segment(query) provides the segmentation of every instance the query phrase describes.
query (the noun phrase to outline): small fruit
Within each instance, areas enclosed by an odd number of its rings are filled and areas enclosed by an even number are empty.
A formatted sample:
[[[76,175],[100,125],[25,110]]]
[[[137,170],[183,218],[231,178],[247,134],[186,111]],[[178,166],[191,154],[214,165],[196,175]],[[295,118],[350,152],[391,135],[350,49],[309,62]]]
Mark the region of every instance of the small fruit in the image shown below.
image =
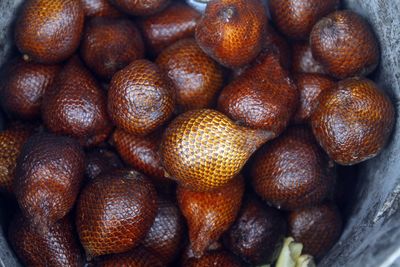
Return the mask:
[[[186,112],[175,119],[168,127],[165,131],[161,145],[161,156],[164,167],[170,178],[174,179],[183,186],[199,191],[213,190],[228,183],[239,173],[250,156],[265,142],[272,138],[271,132],[254,130],[238,126],[231,121],[228,117],[217,111],[209,109],[200,109]]]
[[[104,256],[97,260],[95,266],[100,267],[115,267],[119,266],[124,267],[166,267],[166,265],[160,260],[158,255],[153,254],[153,253],[142,246],[139,246],[134,249],[128,252],[124,253],[108,255]]]
[[[113,76],[108,93],[108,107],[109,115],[117,126],[122,129],[131,134],[144,135],[154,131],[171,117],[175,106],[175,98],[173,88],[169,81],[155,64],[147,60],[136,60]]]
[[[157,58],[156,63],[171,80],[175,88],[176,92],[178,109],[180,112],[189,110],[209,107],[216,102],[217,93],[221,89],[223,82],[223,72],[221,67],[213,60],[209,57],[199,48],[194,39],[183,39],[165,49]]]
[[[251,167],[252,184],[255,191],[259,195],[266,201],[279,209],[292,210],[320,203],[327,198],[332,193],[335,182],[334,175],[334,171],[330,166],[329,159],[318,145],[310,130],[307,127],[292,127],[280,137],[265,145],[256,155]]]
[[[390,100],[379,87],[375,83],[368,79],[364,78],[350,78],[339,82],[335,88],[323,92],[319,98],[319,107],[314,111],[311,121],[314,134],[319,143],[322,147],[333,160],[342,165],[353,165],[374,157],[380,152],[388,140],[393,127],[395,111],[393,105]]]
[[[117,9],[110,4],[108,0],[81,0],[82,4],[86,17],[121,17],[122,15]]]
[[[77,203],[76,220],[77,228],[81,243],[85,249],[87,256],[92,257],[114,253],[121,253],[126,252],[133,248],[141,242],[152,225],[157,211],[157,205],[156,201],[157,197],[154,187],[148,179],[135,171],[125,170],[117,170],[115,171],[103,174],[93,180],[83,189]]]
[[[214,251],[208,253],[202,257],[198,259],[197,258],[193,258],[189,259],[185,265],[185,267],[207,267],[214,266],[239,267],[243,267],[242,263],[233,255],[230,253],[226,251]]]
[[[26,60],[31,60],[41,63],[58,63],[64,61],[74,53],[78,47],[83,29],[84,21],[84,12],[80,2],[75,0],[31,0],[24,3],[20,14],[16,21],[15,36],[15,41],[17,46]]]
[[[215,0],[209,2],[202,18],[197,25],[195,36],[200,47],[211,57],[224,66],[231,68],[237,68],[245,65],[251,62],[258,55],[262,48],[264,41],[264,37],[266,30],[267,17],[263,3],[259,0]]]
[[[86,25],[80,50],[83,59],[90,69],[94,71],[96,74],[105,79],[111,79],[116,72],[125,67],[133,61],[144,57],[145,51],[144,44],[140,32],[133,22],[124,18],[119,19],[109,18],[92,18]]]
[[[212,192],[195,192],[180,186],[177,190],[177,198],[181,210],[188,223],[190,243],[195,257],[201,257],[211,244],[217,241],[224,232],[228,230],[235,220],[240,208],[244,191],[244,178],[240,176],[224,186],[219,188]]]
[[[87,178],[91,180],[97,177],[99,175],[111,171],[111,170],[123,167],[123,164],[117,154],[112,151],[108,149],[102,148],[96,148],[89,151],[86,155],[86,168],[85,173]]]
[[[292,45],[292,52],[291,50],[292,58],[292,73],[309,73],[326,74],[324,67],[320,63],[316,61],[312,54],[310,46],[308,42],[294,42]]]
[[[147,1],[139,0],[141,1],[134,0],[136,1],[128,0],[112,0],[112,4],[113,3],[121,10],[131,15],[140,16],[146,16],[154,14],[161,11],[169,4],[170,0],[145,0]]]
[[[379,62],[380,51],[378,41],[371,27],[363,17],[351,11],[345,10],[343,11],[337,11],[322,19],[315,25],[310,35],[310,45],[314,58],[322,64],[329,74],[337,78],[342,79],[357,75],[365,76],[369,74],[375,69]]]

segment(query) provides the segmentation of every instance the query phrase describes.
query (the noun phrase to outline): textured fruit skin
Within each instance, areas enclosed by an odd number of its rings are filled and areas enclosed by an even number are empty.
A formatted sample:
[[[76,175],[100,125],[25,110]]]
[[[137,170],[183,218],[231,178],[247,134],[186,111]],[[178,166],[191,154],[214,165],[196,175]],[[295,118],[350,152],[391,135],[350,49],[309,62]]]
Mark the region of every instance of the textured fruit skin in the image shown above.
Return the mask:
[[[65,266],[78,267],[83,266],[83,260],[79,245],[75,237],[71,220],[68,216],[54,223],[46,231],[41,232],[26,220],[21,213],[17,213],[10,224],[9,233],[9,239],[16,253],[25,266]]]
[[[189,237],[192,250],[195,257],[201,257],[210,245],[218,240],[221,236],[234,222],[240,208],[244,191],[244,180],[241,175],[228,184],[212,192],[200,192],[192,191],[183,187],[179,186],[177,190],[177,195],[178,203],[183,215],[187,220],[189,231]]]
[[[95,178],[99,175],[110,171],[114,169],[121,168],[124,166],[117,154],[112,151],[108,149],[102,148],[96,148],[86,153],[86,168],[85,173],[87,178],[91,180]]]
[[[250,197],[245,200],[237,218],[235,222],[225,236],[225,243],[228,249],[239,256],[245,261],[255,266],[260,266],[264,264],[270,264],[276,260],[281,249],[287,228],[286,221],[280,212],[263,204],[253,197]]]
[[[291,51],[290,46],[287,40],[279,33],[268,23],[266,25],[266,30],[264,48],[268,48],[271,46],[275,47],[276,50],[279,55],[281,64],[284,68],[288,69],[291,65]]]
[[[262,48],[266,29],[267,18],[264,6],[260,0],[215,0],[208,3],[204,14],[196,28],[195,36],[198,44],[208,55],[224,66],[231,68],[237,68],[245,65],[251,62],[258,55]]]
[[[167,264],[175,260],[181,250],[186,232],[184,220],[179,208],[171,201],[164,197],[159,197],[157,202],[158,204],[158,211],[152,226],[146,235],[142,243],[145,247],[151,251],[154,251],[157,255],[161,256],[162,261]]]
[[[208,253],[202,257],[198,259],[194,258],[189,259],[185,265],[185,267],[205,267],[216,266],[243,267],[243,266],[239,260],[235,258],[235,256],[230,253],[226,251],[214,251]]]
[[[143,0],[138,1],[126,0],[111,0],[112,3],[116,5],[119,9],[131,15],[140,16],[146,16],[154,14],[163,10],[170,2],[170,0],[149,0],[141,1]]]
[[[312,54],[311,48],[308,42],[292,42],[292,48],[291,52],[292,56],[292,65],[291,67],[292,73],[309,73],[326,74],[324,67],[317,61],[315,59]]]
[[[44,96],[42,107],[42,118],[45,125],[49,130],[55,133],[67,135],[77,138],[83,146],[93,146],[102,143],[108,136],[113,128],[107,115],[106,98],[105,94],[94,78],[77,57],[70,59],[59,75],[53,87]]]
[[[84,21],[84,12],[80,2],[75,0],[31,0],[25,2],[19,15],[16,22],[15,35],[15,42],[22,54],[26,55],[29,60],[41,63],[58,63],[64,61],[73,54],[78,47],[83,29]]]
[[[77,203],[76,222],[78,233],[82,244],[88,256],[98,256],[107,254],[120,253],[126,252],[134,247],[142,241],[153,222],[157,211],[157,196],[154,187],[148,179],[135,171],[125,170],[115,170],[115,171],[103,174],[93,180],[83,189]]]
[[[31,120],[40,117],[40,112],[43,96],[48,89],[52,86],[61,68],[57,65],[47,65],[32,63],[28,63],[21,60],[16,60],[11,62],[6,75],[2,79],[2,84],[0,88],[0,95],[1,105],[6,112],[12,116],[18,117],[22,119]]]
[[[13,191],[12,186],[15,174],[15,170],[17,162],[17,159],[20,154],[22,147],[33,131],[29,127],[16,125],[11,127],[4,131],[0,132],[0,191],[11,193]]]
[[[256,63],[224,88],[221,93],[218,100],[218,110],[227,115],[233,120],[246,126],[257,129],[262,129],[270,131],[278,136],[286,127],[297,108],[298,102],[298,92],[295,84],[289,76],[288,71],[281,66],[279,56],[274,50],[266,50],[259,57]]]
[[[323,17],[336,10],[340,4],[340,0],[269,0],[269,9],[271,14],[272,20],[280,31],[288,37],[292,39],[307,39],[314,25]]]
[[[371,80],[364,78],[349,78],[338,83],[336,88],[327,91],[322,94],[319,99],[319,105],[313,114],[311,121],[314,134],[319,143],[322,147],[333,160],[342,165],[353,165],[361,162],[373,157],[379,153],[387,142],[393,127],[395,111],[392,102],[378,86]]]
[[[353,76],[358,75],[364,76],[369,74],[375,69],[379,62],[380,52],[378,41],[371,27],[366,20],[359,15],[351,11],[337,11],[322,19],[314,26],[310,36],[310,44],[313,56],[316,60],[322,64],[329,74],[337,78],[342,79]]]
[[[171,84],[161,71],[157,65],[147,60],[136,60],[125,68],[115,74],[111,81],[108,94],[108,109],[110,117],[118,127],[131,134],[144,135],[148,134],[166,122],[171,116],[175,107],[175,99],[174,90]]]
[[[301,242],[303,245],[303,253],[312,255],[318,259],[325,255],[336,242],[339,238],[342,231],[342,220],[340,214],[335,205],[329,204],[322,204],[322,205],[306,208],[291,212],[288,217],[289,232],[296,242]]]
[[[101,257],[96,263],[95,267],[114,267],[118,266],[129,267],[167,267],[159,258],[159,256],[154,254],[142,246],[139,246],[131,251],[125,253],[108,255]]]
[[[139,25],[146,43],[146,48],[153,54],[158,54],[165,48],[171,45],[181,39],[188,38],[194,36],[195,28],[201,16],[201,14],[184,3],[173,3],[163,11],[155,15],[142,18],[138,21],[138,25]]]
[[[333,79],[328,76],[320,74],[303,73],[299,73],[294,75],[294,79],[296,83],[298,90],[300,94],[300,104],[293,118],[293,122],[297,124],[308,123],[312,114],[317,107],[319,102],[318,103],[319,95],[324,91],[332,89],[336,87],[336,83]]]
[[[231,181],[240,171],[250,156],[265,142],[272,138],[272,134],[268,132],[253,130],[238,126],[231,121],[228,117],[217,111],[209,109],[200,109],[186,112],[175,119],[168,127],[165,131],[161,145],[161,156],[163,165],[169,176],[183,186],[199,191],[207,191],[215,189]]]
[[[171,80],[175,88],[177,98],[178,112],[188,111],[187,110],[211,107],[216,101],[218,91],[221,89],[223,82],[223,70],[217,63],[203,52],[197,44],[195,40],[191,39],[184,39],[177,42],[164,50],[158,57],[156,62],[164,72]]]
[[[110,4],[108,0],[81,0],[82,4],[86,17],[121,17],[122,15],[115,7]]]
[[[318,145],[309,128],[299,126],[291,128],[280,137],[265,145],[256,155],[251,167],[251,175],[253,188],[256,192],[260,196],[271,205],[279,209],[292,210],[320,203],[328,197],[332,193],[335,182],[334,171],[330,166],[330,162],[326,155]]]
[[[119,19],[109,18],[92,18],[86,25],[80,50],[82,58],[89,67],[92,70],[99,76],[105,79],[111,79],[115,73],[126,66],[133,61],[144,57],[145,50],[143,41],[140,32],[133,22],[124,18]]]

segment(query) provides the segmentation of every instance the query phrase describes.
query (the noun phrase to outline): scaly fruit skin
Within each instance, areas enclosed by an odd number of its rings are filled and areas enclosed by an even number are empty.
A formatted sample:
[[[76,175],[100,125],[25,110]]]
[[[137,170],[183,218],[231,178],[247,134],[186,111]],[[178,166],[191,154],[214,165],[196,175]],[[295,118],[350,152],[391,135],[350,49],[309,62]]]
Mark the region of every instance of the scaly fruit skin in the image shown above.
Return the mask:
[[[2,84],[0,90],[0,99],[3,109],[10,115],[18,117],[22,119],[31,120],[35,119],[39,117],[41,108],[43,95],[51,88],[61,68],[59,65],[50,65],[38,64],[21,60],[13,60],[11,63],[2,80]]]
[[[216,266],[243,267],[242,263],[233,255],[230,253],[226,251],[214,251],[208,253],[202,257],[198,259],[194,258],[189,259],[184,266],[187,267],[205,267]]]
[[[134,23],[128,19],[100,18],[93,18],[86,24],[85,31],[83,35],[82,44],[80,50],[82,58],[89,67],[92,70],[99,76],[107,80],[111,79],[116,72],[125,67],[133,61],[139,59],[144,58],[145,50],[143,41],[140,32]]]
[[[78,47],[83,29],[84,21],[84,12],[80,2],[75,0],[33,0],[25,2],[16,23],[15,34],[15,41],[17,46],[26,59],[41,63],[58,63],[64,61],[74,53]]]
[[[251,155],[265,142],[274,136],[269,132],[252,130],[247,128],[241,127],[233,123],[228,117],[217,111],[209,109],[200,109],[186,112],[175,119],[168,127],[165,131],[161,145],[161,156],[164,167],[170,178],[174,179],[181,185],[197,191],[207,191],[215,189],[226,184],[234,178],[240,171]]]
[[[46,231],[40,231],[31,224],[23,217],[21,213],[17,213],[10,224],[9,231],[9,240],[20,260],[27,266],[61,266],[82,267],[84,262],[78,241],[75,238],[75,233],[73,229],[73,225],[68,215],[51,225]]]
[[[115,74],[111,81],[108,96],[108,110],[111,118],[118,127],[132,134],[142,135],[146,135],[155,130],[167,121],[172,115],[175,105],[175,97],[174,90],[169,80],[166,78],[157,65],[147,60],[136,60],[125,68]]]
[[[364,78],[349,78],[339,82],[336,87],[331,90],[323,92],[319,99],[319,105],[311,117],[312,128],[317,140],[322,147],[333,160],[342,165],[353,165],[374,157],[381,151],[387,142],[392,131],[395,119],[395,112],[394,107],[391,101],[381,89],[371,80]]]
[[[77,138],[83,146],[92,146],[97,145],[105,141],[112,129],[111,123],[108,117],[106,105],[106,96],[105,94],[89,71],[84,67],[78,57],[70,59],[58,77],[53,87],[47,91],[44,97],[42,107],[42,119],[47,128],[54,133],[68,135]]]
[[[96,178],[98,175],[114,170],[112,169],[122,168],[123,164],[117,154],[111,150],[104,148],[95,148],[86,153],[86,168],[85,173],[87,178],[91,180]]]
[[[264,6],[260,0],[216,0],[209,2],[202,18],[197,25],[195,34],[197,42],[204,52],[221,64],[230,68],[237,68],[245,65],[251,62],[258,55],[262,48],[264,41],[264,36],[266,29],[267,18]]]
[[[266,25],[266,31],[265,38],[264,49],[268,48],[271,46],[275,47],[276,50],[279,55],[281,64],[285,69],[289,69],[291,65],[291,53],[290,46],[287,40],[271,26],[268,21]]]
[[[166,267],[166,265],[160,260],[158,255],[153,254],[150,250],[148,250],[142,246],[139,246],[134,249],[126,253],[107,255],[100,258],[96,261],[96,267],[114,267],[118,266],[131,267]]]
[[[108,17],[112,18],[121,17],[122,13],[120,12],[114,7],[110,4],[108,0],[81,0],[82,4],[86,17]]]
[[[288,37],[292,39],[307,39],[314,25],[323,17],[336,10],[340,4],[340,0],[269,0],[269,9],[271,14],[272,20],[277,26],[280,31]]]
[[[266,145],[258,151],[251,166],[252,185],[257,194],[261,196],[264,200],[279,209],[292,210],[317,204],[328,198],[333,191],[335,183],[334,169],[330,165],[328,157],[318,145],[311,131],[307,128],[303,126],[291,128],[279,137]]]
[[[337,78],[342,79],[358,75],[365,76],[369,74],[375,69],[379,62],[380,56],[380,51],[378,41],[371,27],[366,20],[359,15],[351,11],[345,10],[341,11],[337,11],[320,20],[314,27],[310,35],[310,44],[313,56],[316,60],[322,64],[329,74]]]
[[[16,173],[13,184],[13,188],[23,215],[30,220],[33,224],[42,226],[44,228],[54,223],[65,216],[71,209],[74,204],[84,177],[84,153],[81,147],[74,139],[45,133],[38,133],[29,138],[23,147],[17,162]]]
[[[221,236],[234,222],[240,208],[244,191],[244,180],[241,175],[226,185],[212,192],[195,192],[180,186],[177,190],[177,199],[181,210],[188,223],[190,243],[195,257],[201,257],[212,243],[216,242]]]
[[[148,179],[135,171],[125,170],[115,170],[115,171],[103,174],[93,180],[83,189],[77,203],[76,222],[78,233],[82,244],[87,254],[92,257],[97,256],[115,253],[123,253],[133,248],[141,242],[152,225],[157,211],[157,195],[154,187]]]
[[[155,15],[138,19],[138,25],[141,30],[146,43],[146,47],[151,54],[156,55],[160,53],[165,48],[171,45],[181,39],[188,38],[194,36],[195,28],[201,16],[202,15],[195,10],[184,3],[172,3],[171,5],[161,12]]]
[[[191,39],[184,39],[179,41],[165,49],[158,57],[156,62],[164,72],[171,80],[176,91],[178,112],[183,112],[188,110],[211,107],[216,101],[218,91],[221,89],[223,82],[223,70],[216,62],[209,57],[200,49],[195,40]]]
[[[322,65],[313,57],[312,53],[311,48],[308,42],[293,42],[291,47],[292,63],[291,67],[292,73],[309,73],[326,74],[326,71]]]
[[[150,0],[142,1],[122,0],[111,0],[111,2],[121,10],[131,15],[138,16],[146,16],[154,14],[163,10],[170,2],[170,0]]]
[[[303,253],[309,254],[319,259],[328,252],[330,248],[334,245],[339,238],[342,231],[342,221],[341,216],[335,205],[331,204],[324,204],[307,208],[291,212],[288,217],[289,232],[296,242],[301,242],[303,245]]]

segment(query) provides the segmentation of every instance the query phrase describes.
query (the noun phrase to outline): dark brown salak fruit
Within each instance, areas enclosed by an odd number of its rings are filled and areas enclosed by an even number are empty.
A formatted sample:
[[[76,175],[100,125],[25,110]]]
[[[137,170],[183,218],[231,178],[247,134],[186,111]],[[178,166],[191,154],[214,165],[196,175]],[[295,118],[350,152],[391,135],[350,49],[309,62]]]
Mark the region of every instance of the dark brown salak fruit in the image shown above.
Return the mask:
[[[10,224],[9,231],[9,240],[17,255],[25,266],[64,266],[79,267],[83,266],[83,259],[79,244],[75,237],[76,235],[74,231],[72,222],[68,216],[65,217],[54,223],[45,231],[40,231],[19,213],[17,213],[14,217]]]
[[[61,68],[59,65],[46,65],[26,62],[22,60],[15,60],[10,62],[6,73],[2,79],[2,84],[0,88],[0,99],[3,110],[7,112],[9,115],[28,120],[32,120],[40,117],[40,112],[43,96],[48,89],[52,86]]]
[[[161,158],[168,177],[175,180],[182,186],[198,191],[209,191],[225,185],[237,175],[250,157],[262,144],[271,139],[273,135],[267,131],[254,130],[236,125],[228,117],[217,111],[209,109],[201,109],[189,111],[177,117],[167,128],[164,133],[161,145]]]
[[[320,63],[316,61],[312,54],[311,48],[308,42],[292,42],[292,48],[291,52],[292,58],[291,67],[292,73],[309,73],[326,74],[324,67]]]
[[[312,114],[318,105],[318,98],[321,93],[327,90],[333,89],[336,85],[335,80],[325,75],[320,74],[304,73],[299,73],[294,75],[294,79],[296,83],[298,90],[300,94],[300,104],[293,118],[293,122],[297,124],[308,123]]]
[[[117,154],[111,150],[106,148],[95,148],[86,153],[86,168],[85,173],[87,178],[91,180],[95,178],[99,175],[114,170],[112,169],[122,168],[123,164]]]
[[[19,15],[16,22],[15,35],[15,41],[17,46],[23,55],[25,60],[31,60],[41,63],[58,63],[64,61],[74,53],[79,45],[84,23],[84,11],[81,5],[80,1],[72,0],[31,0],[25,2]]]
[[[99,258],[96,262],[95,266],[98,267],[158,267],[166,267],[165,263],[162,262],[158,255],[153,253],[142,246],[138,246],[132,250],[124,253],[107,255]]]
[[[242,176],[238,176],[228,184],[211,192],[198,192],[179,186],[177,190],[177,197],[180,209],[188,224],[190,244],[195,257],[201,257],[208,248],[213,243],[219,240],[223,233],[228,230],[235,220],[240,208],[244,191],[244,180]]]
[[[245,65],[254,60],[261,50],[264,42],[264,37],[266,30],[267,17],[264,5],[260,0],[214,0],[209,2],[203,15],[196,28],[195,36],[198,44],[208,55],[224,66],[231,68],[237,68]]]
[[[294,238],[296,242],[301,242],[303,245],[303,253],[310,254],[318,259],[325,255],[336,242],[339,238],[342,230],[342,221],[341,216],[335,205],[331,204],[323,204],[316,206],[302,209],[290,212],[288,217],[289,235]]]
[[[31,127],[26,125],[18,125],[13,124],[7,129],[0,132],[0,191],[11,193],[13,192],[12,186],[15,174],[15,170],[17,162],[17,159],[20,154],[22,147],[26,141],[32,133]]]
[[[233,120],[242,125],[257,129],[261,129],[270,131],[276,136],[280,134],[286,127],[297,108],[298,100],[298,92],[295,84],[289,76],[289,72],[281,66],[279,56],[274,49],[267,49],[259,57],[255,64],[234,80],[223,89],[218,100],[218,110],[227,115]]]
[[[194,36],[195,28],[201,16],[201,14],[186,4],[177,2],[178,3],[173,3],[163,11],[155,15],[142,18],[139,19],[138,24],[141,29],[144,39],[146,43],[146,47],[151,54],[156,55],[160,53],[165,48],[171,45],[181,39],[188,38]]]
[[[137,1],[137,0],[134,1],[130,0],[111,0],[111,4],[112,3],[116,6],[122,11],[131,15],[140,16],[145,16],[152,15],[163,10],[170,2],[170,0],[144,0],[146,1],[141,0]]]
[[[290,128],[282,135],[278,138],[265,145],[256,155],[251,167],[251,175],[253,188],[266,202],[279,209],[292,210],[317,204],[328,198],[333,191],[335,182],[334,170],[327,156],[318,145],[313,136],[311,130],[302,126]]]
[[[108,109],[110,117],[118,127],[132,134],[142,135],[146,135],[155,130],[162,125],[172,116],[175,106],[175,98],[174,89],[171,83],[168,79],[162,72],[157,65],[147,60],[136,60],[126,67],[114,75],[111,81],[108,93]]]
[[[268,21],[266,26],[266,30],[264,48],[275,47],[276,50],[279,55],[281,64],[284,68],[288,69],[291,65],[291,49],[289,44],[287,40],[271,26]]]
[[[342,11],[337,11],[322,19],[314,26],[310,36],[310,43],[312,54],[317,61],[321,63],[330,75],[340,79],[357,75],[365,76],[369,74],[375,69],[379,62],[380,56],[380,51],[378,41],[371,27],[366,20],[359,15],[351,11],[344,10]]]
[[[225,236],[225,243],[228,249],[240,257],[245,261],[255,266],[260,266],[264,264],[272,264],[277,258],[281,249],[287,228],[285,219],[279,211],[273,208],[264,205],[254,197],[248,197],[243,201],[243,205],[235,222]]]
[[[53,87],[47,91],[44,97],[42,107],[42,118],[45,125],[49,130],[55,133],[68,135],[77,138],[83,146],[92,146],[97,145],[106,140],[112,129],[111,123],[107,115],[106,96],[104,92],[91,74],[82,64],[78,57],[70,59],[59,75]]]
[[[38,133],[29,138],[23,146],[19,157],[17,161],[16,173],[14,179],[13,188],[23,215],[34,224],[43,228],[49,226],[65,216],[70,211],[76,200],[84,174],[84,153],[80,145],[72,138],[43,133]]]
[[[121,12],[120,12],[113,6],[112,6],[108,0],[81,0],[83,9],[86,16],[87,17],[111,17],[113,18],[122,16]]]
[[[380,152],[388,140],[393,128],[395,111],[392,102],[380,88],[371,80],[364,78],[351,78],[340,81],[333,90],[324,91],[319,98],[319,106],[314,112],[311,119],[312,128],[317,140],[330,157],[336,162],[342,165],[353,165],[374,157]]]
[[[154,187],[148,179],[136,171],[120,169],[99,176],[90,182],[82,191],[77,203],[76,222],[78,233],[82,244],[89,258],[91,257],[115,253],[121,253],[126,252],[133,248],[141,242],[152,225],[157,211],[157,195]]]
[[[200,258],[192,258],[188,260],[184,266],[187,267],[210,267],[210,266],[243,267],[244,265],[232,254],[226,251],[213,251],[206,254]]]
[[[272,20],[279,30],[281,32],[288,37],[292,39],[307,39],[314,25],[323,17],[336,10],[340,4],[340,0],[269,0],[269,9],[272,19]]]
[[[140,32],[134,23],[128,19],[123,18],[119,19],[101,17],[103,18],[93,18],[86,24],[81,46],[80,51],[83,59],[90,69],[103,79],[111,79],[114,74],[125,67],[134,60],[144,58],[145,50],[143,41]]]
[[[183,217],[177,205],[167,198],[159,196],[157,203],[158,203],[158,211],[153,224],[143,240],[142,243],[146,248],[160,256],[164,263],[168,264],[174,261],[179,254],[183,246],[186,229]]]
[[[165,49],[157,58],[156,63],[172,81],[176,92],[177,106],[178,112],[183,112],[189,110],[210,107],[216,102],[217,95],[223,84],[223,70],[218,64],[200,49],[195,40],[191,39],[184,39],[179,41]]]

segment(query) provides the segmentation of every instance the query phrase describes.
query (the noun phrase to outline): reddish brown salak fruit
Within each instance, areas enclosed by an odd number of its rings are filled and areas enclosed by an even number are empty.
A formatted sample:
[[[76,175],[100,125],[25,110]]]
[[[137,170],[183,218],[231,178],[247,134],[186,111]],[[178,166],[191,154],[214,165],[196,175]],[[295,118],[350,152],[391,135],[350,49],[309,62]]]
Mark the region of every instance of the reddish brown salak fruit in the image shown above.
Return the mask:
[[[289,235],[293,237],[297,242],[301,242],[303,245],[303,253],[312,255],[318,259],[325,255],[336,242],[339,238],[342,230],[342,221],[341,216],[335,205],[331,204],[322,204],[320,205],[293,211],[289,214],[288,220],[289,230]]]
[[[332,89],[336,86],[336,82],[328,76],[320,74],[304,73],[299,73],[294,75],[294,79],[296,83],[298,90],[300,94],[300,104],[293,118],[293,122],[297,124],[308,123],[312,114],[317,107],[319,102],[319,95],[324,91]]]
[[[146,16],[154,14],[163,10],[170,2],[170,0],[144,0],[146,1],[141,0],[137,1],[137,0],[134,1],[130,0],[111,0],[111,2],[117,6],[122,11],[131,15],[140,16]]]
[[[100,267],[115,267],[119,266],[128,267],[166,267],[166,265],[160,260],[158,255],[154,254],[142,246],[139,246],[131,251],[124,253],[108,255],[102,257],[97,260],[95,266]]]
[[[91,257],[115,253],[121,253],[126,252],[133,248],[141,242],[152,225],[157,211],[157,195],[154,187],[148,179],[136,171],[119,169],[99,176],[90,182],[82,191],[77,203],[76,222],[78,233],[82,244],[89,258]]]
[[[85,173],[87,178],[91,180],[95,178],[99,175],[113,170],[119,168],[123,167],[123,164],[117,154],[111,150],[104,148],[95,148],[86,153],[86,168]]]
[[[79,267],[83,266],[83,259],[78,242],[75,238],[75,234],[72,222],[68,216],[52,224],[46,231],[40,231],[18,212],[14,217],[10,224],[9,231],[9,239],[17,255],[25,266],[64,266]]]
[[[16,173],[13,184],[13,188],[23,215],[27,218],[34,224],[40,226],[44,229],[65,216],[71,209],[74,204],[80,188],[84,175],[84,153],[80,145],[72,138],[43,133],[38,133],[29,138],[23,147],[17,162]]]
[[[269,0],[269,8],[272,20],[279,30],[281,32],[291,39],[307,39],[314,25],[323,17],[337,9],[340,3],[340,0]]]
[[[309,73],[326,74],[324,67],[318,62],[314,58],[311,51],[311,48],[308,42],[292,42],[292,48],[291,52],[292,58],[291,67],[292,73]]]
[[[108,0],[81,0],[82,4],[86,17],[120,17],[123,15],[113,6],[112,6]]]
[[[165,48],[179,40],[182,39],[194,36],[195,28],[201,16],[202,15],[186,4],[177,2],[179,3],[173,3],[163,11],[155,15],[142,18],[138,21],[138,25],[139,25],[146,43],[146,47],[151,54],[157,55]]]
[[[266,29],[267,18],[264,5],[260,0],[214,0],[209,3],[202,18],[197,25],[195,35],[199,46],[211,57],[224,66],[231,68],[237,68],[245,65],[251,62],[260,52],[263,46]]]
[[[314,134],[319,143],[331,158],[338,163],[342,165],[353,165],[374,157],[380,152],[388,140],[393,128],[395,111],[392,102],[380,88],[371,80],[364,78],[350,78],[339,82],[335,88],[323,92],[319,98],[319,107],[314,111],[311,121]]]
[[[57,65],[47,65],[32,63],[28,63],[21,60],[15,60],[10,62],[5,74],[2,78],[2,84],[0,88],[0,101],[4,111],[11,115],[23,119],[30,120],[39,118],[43,95],[52,86],[61,67]]]
[[[92,18],[86,25],[80,50],[82,58],[91,70],[104,79],[111,79],[115,73],[126,66],[133,61],[144,57],[145,51],[144,44],[140,32],[134,23],[128,19],[123,18],[119,19],[111,18]]]
[[[228,230],[235,220],[240,208],[244,191],[244,180],[242,176],[238,176],[228,184],[211,192],[200,192],[192,191],[183,187],[179,186],[177,190],[177,197],[180,208],[187,221],[189,230],[189,237],[192,250],[195,257],[201,257],[210,245],[218,240],[224,232]]]
[[[201,50],[194,39],[185,39],[177,42],[164,50],[157,58],[156,63],[171,80],[176,91],[177,103],[178,112],[183,112],[189,110],[210,107],[216,102],[217,94],[221,88],[223,83],[223,70],[217,63]]]
[[[267,49],[260,56],[255,64],[224,88],[221,93],[218,100],[218,109],[225,114],[238,123],[253,128],[267,130],[271,132],[276,136],[280,134],[286,127],[297,108],[298,100],[298,92],[295,84],[289,76],[288,71],[281,66],[279,56],[273,49]]]
[[[274,47],[274,48],[279,55],[281,64],[284,68],[288,69],[291,65],[291,49],[289,44],[287,40],[271,26],[268,21],[266,25],[266,30],[264,48],[269,48],[270,46]]]
[[[146,135],[152,132],[167,121],[171,117],[175,107],[175,99],[174,88],[168,79],[162,72],[157,65],[147,60],[136,60],[113,76],[108,93],[108,110],[111,118],[118,127],[132,134],[142,135]]]
[[[31,60],[42,63],[57,63],[65,60],[73,54],[78,47],[83,29],[84,23],[84,12],[80,1],[74,0],[31,0],[25,2],[19,15],[16,22],[15,35],[15,41],[17,46],[23,55],[25,60]]]
[[[310,35],[310,44],[313,56],[317,61],[321,63],[330,75],[340,79],[357,75],[368,75],[375,69],[379,62],[380,54],[378,41],[371,27],[366,20],[359,15],[351,11],[345,10],[343,11],[337,11],[322,19],[315,25]]]
[[[187,267],[200,267],[221,266],[232,267],[243,267],[242,263],[235,256],[230,253],[226,251],[213,251],[206,254],[202,257],[197,259],[198,258],[192,258],[188,260],[184,266]]]
[[[251,167],[252,185],[257,194],[270,204],[279,209],[292,210],[320,203],[332,194],[335,181],[334,171],[328,158],[321,148],[318,145],[310,130],[305,127],[300,126],[288,129],[283,135],[267,144],[257,153]]]
[[[110,121],[107,114],[106,101],[106,95],[89,71],[84,67],[78,57],[70,59],[59,75],[53,87],[47,91],[44,97],[42,107],[42,116],[45,126],[51,131],[55,133],[68,135],[77,138],[83,146],[93,146],[101,143],[106,140],[112,129]]]
[[[277,258],[281,249],[287,228],[286,221],[281,213],[275,209],[264,205],[254,197],[248,197],[243,201],[243,205],[235,222],[225,236],[225,243],[228,249],[239,256],[245,261],[255,266],[260,266],[264,264],[272,264]]]
[[[160,196],[157,201],[158,205],[158,211],[152,226],[146,235],[142,243],[146,248],[160,256],[163,262],[167,264],[173,262],[179,254],[183,246],[186,229],[183,217],[178,207],[171,201],[166,198]]]

